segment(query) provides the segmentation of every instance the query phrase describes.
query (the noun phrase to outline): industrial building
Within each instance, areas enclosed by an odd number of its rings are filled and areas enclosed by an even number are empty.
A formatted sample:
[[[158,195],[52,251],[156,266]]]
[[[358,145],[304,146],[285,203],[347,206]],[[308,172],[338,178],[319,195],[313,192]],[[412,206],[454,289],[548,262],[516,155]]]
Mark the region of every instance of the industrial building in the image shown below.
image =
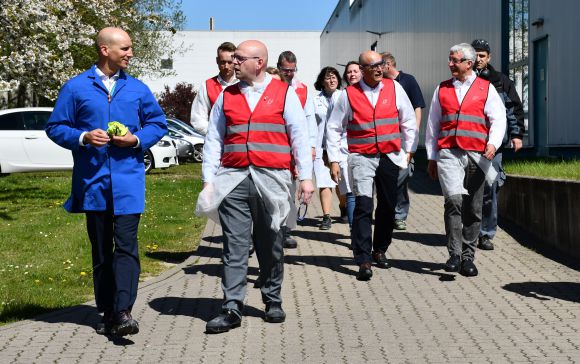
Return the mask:
[[[573,107],[575,99],[573,85],[578,84],[580,76],[575,70],[577,49],[573,47],[566,49],[580,34],[580,24],[573,18],[580,10],[580,2],[572,0],[562,0],[555,2],[536,0],[501,0],[487,1],[463,0],[339,0],[320,36],[320,66],[341,66],[357,58],[361,51],[373,49],[379,52],[389,51],[396,57],[398,69],[414,75],[421,86],[427,107],[423,114],[421,141],[424,137],[424,126],[434,89],[441,81],[450,78],[447,62],[450,46],[480,38],[488,40],[492,48],[492,65],[510,76],[515,82],[526,112],[527,131],[524,142],[528,153],[539,155],[578,155],[580,144],[580,131],[574,124]]]

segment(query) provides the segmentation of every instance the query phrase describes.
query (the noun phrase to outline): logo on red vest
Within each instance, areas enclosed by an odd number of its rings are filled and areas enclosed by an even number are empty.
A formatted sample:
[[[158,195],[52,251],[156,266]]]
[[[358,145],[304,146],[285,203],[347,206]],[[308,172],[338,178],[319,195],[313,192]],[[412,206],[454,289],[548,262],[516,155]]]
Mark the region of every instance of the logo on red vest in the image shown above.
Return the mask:
[[[388,98],[387,100],[386,98],[382,100],[382,104],[384,105],[388,104]]]
[[[274,101],[274,99],[272,98],[270,98],[267,96],[264,97],[264,103],[265,101],[267,105],[272,105]]]

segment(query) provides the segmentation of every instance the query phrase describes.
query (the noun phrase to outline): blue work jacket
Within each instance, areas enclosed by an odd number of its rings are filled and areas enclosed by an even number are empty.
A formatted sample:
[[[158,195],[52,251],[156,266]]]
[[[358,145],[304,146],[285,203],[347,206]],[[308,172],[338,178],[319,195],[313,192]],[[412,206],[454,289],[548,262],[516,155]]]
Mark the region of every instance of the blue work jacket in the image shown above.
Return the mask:
[[[68,81],[62,88],[53,111],[45,129],[49,138],[59,145],[72,151],[74,163],[72,178],[72,193],[64,205],[68,212],[113,211],[115,215],[143,213],[145,206],[145,177],[143,152],[158,142],[167,132],[166,120],[163,112],[150,90],[145,84],[121,71],[109,102],[109,92],[95,72],[96,66]],[[81,133],[99,128],[106,131],[110,121],[118,121],[127,126],[131,133],[139,139],[140,145],[136,148],[122,148],[109,144],[102,147],[81,146],[79,140]]]

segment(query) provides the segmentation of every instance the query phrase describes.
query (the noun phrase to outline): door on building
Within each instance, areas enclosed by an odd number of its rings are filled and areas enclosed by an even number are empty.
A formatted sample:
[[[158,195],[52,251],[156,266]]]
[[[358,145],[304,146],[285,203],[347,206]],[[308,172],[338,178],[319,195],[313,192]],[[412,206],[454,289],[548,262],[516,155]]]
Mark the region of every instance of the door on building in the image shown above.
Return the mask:
[[[548,36],[534,41],[534,64],[533,75],[534,129],[534,144],[539,155],[548,155],[548,129],[547,106],[547,89],[548,75],[547,71],[548,53]]]

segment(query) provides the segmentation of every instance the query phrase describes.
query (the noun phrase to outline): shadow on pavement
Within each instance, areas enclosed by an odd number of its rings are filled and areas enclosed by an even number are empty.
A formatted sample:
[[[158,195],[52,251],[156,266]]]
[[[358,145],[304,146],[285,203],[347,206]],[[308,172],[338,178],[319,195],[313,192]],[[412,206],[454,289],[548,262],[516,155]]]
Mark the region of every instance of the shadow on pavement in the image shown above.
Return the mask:
[[[206,322],[218,315],[221,309],[222,299],[198,297],[199,298],[169,297],[162,297],[160,298],[156,298],[149,302],[149,306],[156,311],[163,315],[184,316],[194,317]],[[243,316],[259,317],[263,317],[263,311],[259,310],[255,307],[246,305],[243,310]]]
[[[145,255],[150,258],[158,260],[169,263],[178,264],[183,262],[192,255],[196,254],[196,251],[182,252],[153,251],[155,252],[146,252]]]
[[[522,282],[520,283],[510,283],[503,286],[502,288],[508,291],[513,292],[526,297],[534,298],[540,300],[550,300],[550,297],[577,303],[580,303],[580,283],[576,282]]]
[[[326,243],[345,247],[349,248],[351,243],[339,240],[351,240],[348,236],[341,234],[336,233],[329,231],[314,231],[296,230],[292,232],[293,236],[313,241]]]
[[[428,262],[413,260],[389,259],[389,262],[393,268],[420,274],[425,274],[439,276],[439,280],[443,282],[450,281],[454,281],[457,275],[444,272],[444,264],[440,263]]]
[[[184,274],[194,274],[194,275],[199,273],[210,276],[219,277],[223,276],[222,275],[223,266],[220,262],[216,264],[199,264],[193,265],[183,268]],[[256,276],[259,274],[259,270],[257,267],[249,266],[248,269],[248,276]]]
[[[402,232],[398,231],[393,231],[393,238],[396,239],[406,241],[412,241],[428,246],[447,246],[447,237],[443,234],[419,233]]]
[[[414,173],[408,184],[409,189],[418,194],[437,195],[442,197],[442,193],[439,181],[434,181],[427,175],[426,171],[420,170],[415,169]]]
[[[333,270],[333,271],[347,275],[356,275],[357,271],[346,267],[355,265],[353,258],[349,257],[329,256],[315,255],[313,256],[285,255],[285,264],[300,265],[306,264],[316,266]]]

